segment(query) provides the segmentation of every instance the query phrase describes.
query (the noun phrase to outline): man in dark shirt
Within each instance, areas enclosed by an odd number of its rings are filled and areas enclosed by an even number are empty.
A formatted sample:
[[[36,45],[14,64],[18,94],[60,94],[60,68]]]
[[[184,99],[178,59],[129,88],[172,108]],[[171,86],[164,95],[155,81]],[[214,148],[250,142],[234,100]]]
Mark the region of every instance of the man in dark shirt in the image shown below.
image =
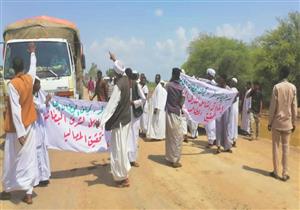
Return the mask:
[[[95,91],[94,95],[89,99],[92,100],[97,96],[97,100],[100,101],[104,102],[108,101],[108,86],[106,82],[102,79],[102,72],[99,70],[97,73],[97,77],[98,79],[96,83]]]
[[[262,94],[260,90],[260,85],[257,81],[255,82],[254,83],[254,87],[249,93],[246,97],[248,98],[251,97],[251,106],[249,110],[248,111],[250,114],[251,126],[250,124],[251,141],[254,137],[253,136],[254,131],[253,130],[253,126],[252,126],[255,122],[255,139],[258,139],[259,134],[259,130],[260,116],[262,108],[262,98],[263,98]]]
[[[182,124],[181,120],[181,111],[184,101],[183,92],[183,88],[179,82],[181,70],[178,68],[173,68],[171,81],[166,86],[167,93],[166,112],[167,112],[166,117],[166,138],[165,142],[166,156],[166,160],[170,162],[174,168],[181,167],[180,161],[181,153],[183,138],[183,132],[181,124]]]

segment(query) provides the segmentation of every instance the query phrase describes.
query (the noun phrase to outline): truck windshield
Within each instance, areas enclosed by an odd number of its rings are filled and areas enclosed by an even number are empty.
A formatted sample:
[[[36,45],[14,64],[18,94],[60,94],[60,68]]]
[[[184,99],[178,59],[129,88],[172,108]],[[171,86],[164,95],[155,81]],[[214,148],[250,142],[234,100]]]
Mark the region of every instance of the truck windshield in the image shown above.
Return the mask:
[[[67,44],[64,42],[42,41],[34,42],[36,46],[37,70],[37,76],[41,78],[52,77],[68,76],[71,74],[70,67],[70,62],[68,52]],[[24,70],[26,73],[29,69],[30,63],[30,55],[27,50],[29,42],[18,42],[14,43],[8,43],[6,46],[6,51],[4,65],[4,79],[11,79],[14,75],[14,71],[12,67],[13,58],[18,57],[23,59],[24,65]]]

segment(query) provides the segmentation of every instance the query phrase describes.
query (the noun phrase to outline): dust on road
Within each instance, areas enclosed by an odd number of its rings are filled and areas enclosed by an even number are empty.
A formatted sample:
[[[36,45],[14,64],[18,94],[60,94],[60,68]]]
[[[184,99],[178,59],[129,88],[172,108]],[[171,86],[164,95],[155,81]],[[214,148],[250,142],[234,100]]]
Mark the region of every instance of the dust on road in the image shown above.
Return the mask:
[[[214,155],[215,149],[206,149],[206,137],[202,135],[197,139],[184,144],[182,152],[182,168],[175,169],[167,166],[164,157],[164,141],[155,141],[155,142],[140,140],[139,155],[138,161],[140,164],[140,168],[132,168],[130,172],[131,187],[122,189],[116,188],[110,172],[110,167],[107,153],[97,154],[87,154],[50,150],[52,177],[48,187],[34,189],[35,195],[33,205],[29,206],[21,202],[23,193],[14,193],[12,201],[0,201],[0,209],[300,209],[300,169],[300,147],[291,147],[289,163],[291,179],[287,182],[278,181],[268,176],[268,172],[272,170],[272,150],[271,141],[264,139],[251,142],[240,137],[237,142],[238,147],[234,149],[233,154],[225,154]],[[0,168],[2,168],[3,156],[3,146],[0,155],[1,161]],[[4,141],[2,136],[1,143]]]

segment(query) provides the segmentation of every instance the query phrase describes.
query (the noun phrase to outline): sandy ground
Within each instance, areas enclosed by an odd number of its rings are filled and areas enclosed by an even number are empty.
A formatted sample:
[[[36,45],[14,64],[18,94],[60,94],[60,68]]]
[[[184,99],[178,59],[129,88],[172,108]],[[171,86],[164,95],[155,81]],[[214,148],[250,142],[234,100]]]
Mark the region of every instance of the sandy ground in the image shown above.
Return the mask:
[[[57,151],[50,151],[52,178],[48,187],[34,189],[34,204],[29,206],[21,202],[22,192],[14,193],[11,201],[0,201],[0,209],[300,209],[300,147],[291,147],[290,156],[290,174],[291,178],[287,183],[269,177],[268,173],[272,170],[271,147],[271,141],[264,139],[252,142],[242,138],[238,139],[238,147],[234,149],[233,154],[214,154],[215,149],[206,149],[206,137],[202,135],[197,139],[183,144],[182,157],[183,168],[175,169],[167,166],[164,157],[164,141],[150,141],[140,140],[139,157],[140,168],[131,168],[130,175],[131,187],[122,189],[116,188],[110,172],[108,154],[86,154]],[[0,166],[2,169],[3,147],[0,151],[1,162]],[[1,143],[4,141],[2,136]]]

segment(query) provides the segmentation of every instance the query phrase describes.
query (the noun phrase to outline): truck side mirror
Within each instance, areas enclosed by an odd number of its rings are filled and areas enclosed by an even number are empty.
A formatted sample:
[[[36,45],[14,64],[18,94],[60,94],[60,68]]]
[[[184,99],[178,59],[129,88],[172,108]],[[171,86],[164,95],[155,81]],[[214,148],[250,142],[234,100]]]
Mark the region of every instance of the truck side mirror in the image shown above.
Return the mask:
[[[85,69],[86,67],[85,55],[83,53],[81,56],[81,63],[82,69]]]

